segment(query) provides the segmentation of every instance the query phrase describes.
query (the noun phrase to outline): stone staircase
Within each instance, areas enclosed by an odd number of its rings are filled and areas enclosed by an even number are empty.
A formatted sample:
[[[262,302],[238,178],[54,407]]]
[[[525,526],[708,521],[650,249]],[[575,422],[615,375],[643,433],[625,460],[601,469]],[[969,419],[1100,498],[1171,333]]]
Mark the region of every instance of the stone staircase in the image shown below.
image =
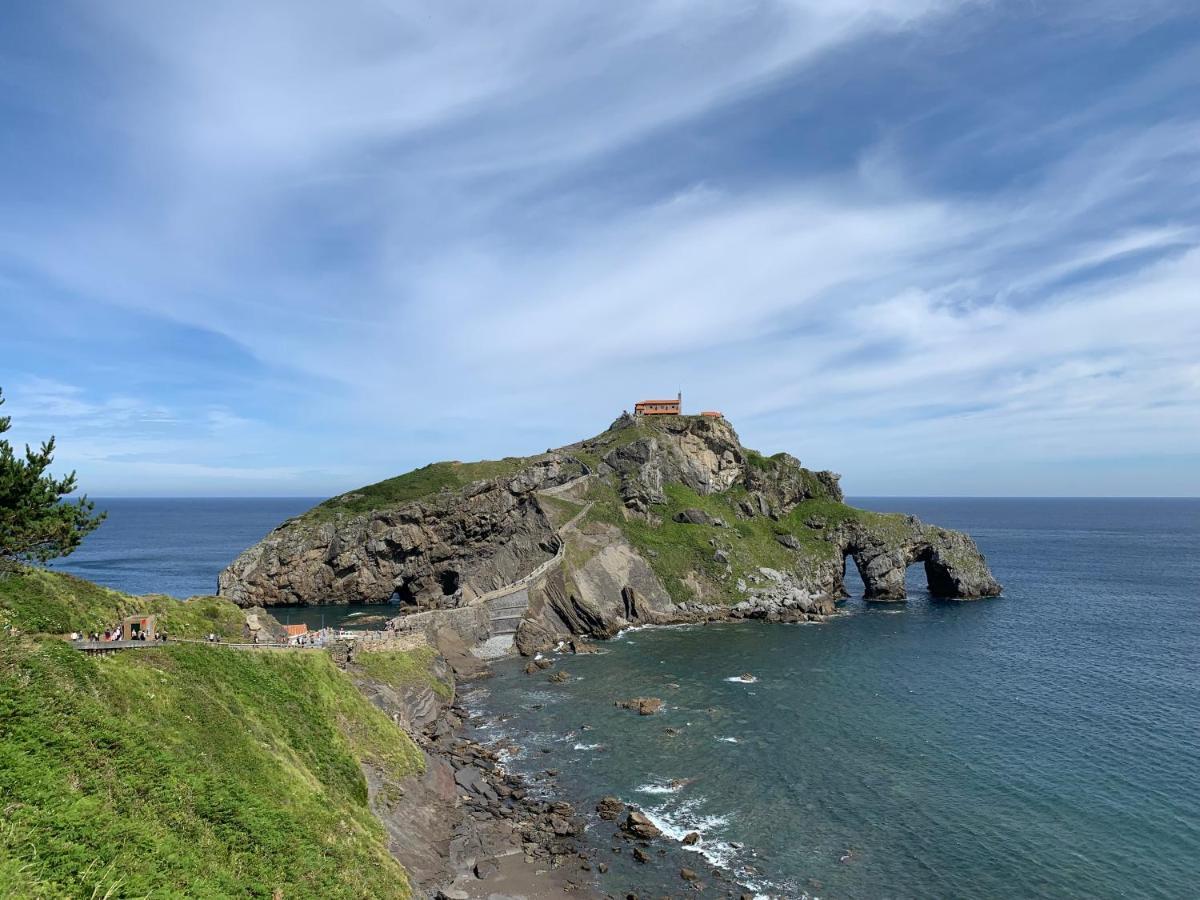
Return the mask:
[[[514,634],[518,627],[528,605],[528,587],[521,587],[512,593],[486,601],[487,605],[492,635]]]

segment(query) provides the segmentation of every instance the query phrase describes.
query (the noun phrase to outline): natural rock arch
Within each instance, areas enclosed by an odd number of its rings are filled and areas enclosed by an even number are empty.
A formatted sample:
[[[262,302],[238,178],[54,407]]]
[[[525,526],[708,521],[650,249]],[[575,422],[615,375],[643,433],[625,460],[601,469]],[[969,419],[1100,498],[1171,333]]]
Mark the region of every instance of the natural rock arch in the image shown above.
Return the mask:
[[[886,531],[862,527],[850,530],[841,541],[844,580],[846,558],[853,559],[864,584],[864,599],[876,602],[898,602],[907,599],[906,573],[909,566],[922,562],[931,596],[948,599],[970,599],[998,595],[1002,588],[991,575],[973,540],[963,534],[925,525],[913,517],[909,517],[906,528]]]

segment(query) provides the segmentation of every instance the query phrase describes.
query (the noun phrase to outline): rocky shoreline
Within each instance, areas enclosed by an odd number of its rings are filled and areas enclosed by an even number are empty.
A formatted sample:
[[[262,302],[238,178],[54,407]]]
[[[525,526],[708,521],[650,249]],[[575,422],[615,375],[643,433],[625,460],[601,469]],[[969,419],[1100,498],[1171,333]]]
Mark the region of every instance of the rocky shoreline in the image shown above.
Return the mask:
[[[749,899],[754,896],[734,881],[732,874],[672,852],[697,841],[699,835],[686,835],[680,843],[665,836],[643,812],[612,796],[597,797],[591,809],[579,810],[555,794],[556,768],[546,768],[534,782],[510,770],[503,762],[511,746],[504,741],[486,743],[471,736],[489,722],[473,712],[457,697],[432,709],[425,698],[415,703],[409,698],[392,714],[409,719],[410,730],[426,757],[426,771],[419,786],[410,786],[403,801],[384,810],[378,800],[383,792],[373,785],[372,805],[394,835],[393,824],[405,823],[405,841],[392,849],[412,874],[421,895],[440,900],[494,900],[499,897],[533,900],[569,895],[584,898],[624,898],[630,900],[676,896],[658,890],[646,894],[638,883],[622,884],[618,891],[600,883],[611,867],[607,860],[621,854],[655,871],[655,883],[678,881],[680,898],[704,891],[709,896]],[[471,657],[452,658],[456,684],[463,688],[491,676],[490,666]],[[413,841],[413,823],[424,829],[423,840]]]

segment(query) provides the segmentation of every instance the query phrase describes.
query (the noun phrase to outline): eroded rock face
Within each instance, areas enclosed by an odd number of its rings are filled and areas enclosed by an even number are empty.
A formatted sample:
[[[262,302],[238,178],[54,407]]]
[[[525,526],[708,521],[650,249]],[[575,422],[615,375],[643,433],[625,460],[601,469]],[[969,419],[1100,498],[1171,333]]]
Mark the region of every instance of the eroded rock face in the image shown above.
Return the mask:
[[[735,485],[744,486],[749,494],[740,502],[743,516],[783,516],[805,499],[819,498],[842,501],[842,494],[836,473],[804,470],[796,458],[782,453],[768,459],[746,452],[728,420],[708,417],[665,417],[655,421],[656,434],[617,447],[604,455],[602,473],[613,472],[619,480],[619,490],[627,508],[645,516],[653,505],[664,501],[663,484],[675,482],[704,495],[725,492]],[[624,417],[614,423],[611,430],[630,426],[634,420]]]
[[[341,520],[319,522],[303,517],[285,523],[238,557],[218,578],[218,593],[243,606],[307,605],[356,602],[383,603],[395,596],[409,610],[457,607],[492,589],[511,583],[555,555],[558,538],[534,495],[537,490],[567,481],[574,473],[565,472],[560,459],[552,458],[548,463],[532,466],[511,478],[477,482],[459,492],[446,492],[399,506]]]
[[[671,598],[645,559],[636,552],[616,527],[594,523],[571,537],[577,555],[586,558],[570,567],[569,580],[561,568],[529,588],[529,606],[513,640],[517,650],[525,656],[546,650],[575,635],[596,638],[609,638],[633,624],[652,624],[671,621],[673,610]]]
[[[981,552],[969,535],[925,524],[910,515],[900,524],[888,523],[886,527],[873,528],[861,523],[844,524],[831,537],[844,555],[853,558],[864,582],[866,599],[881,602],[900,601],[906,598],[905,575],[908,565],[923,562],[930,592],[936,597],[960,599],[975,599],[1000,595],[1002,587],[992,575]]]
[[[748,590],[748,598],[732,607],[733,618],[760,619],[768,621],[803,621],[829,615],[836,611],[836,604],[845,594],[842,581],[842,568],[835,560],[824,562],[812,562],[795,571],[783,572],[768,568],[760,568],[759,584]]]
[[[701,494],[711,494],[726,490],[741,479],[746,470],[746,459],[733,428],[724,419],[685,417],[665,417],[655,422],[657,433],[615,448],[604,457],[604,470],[617,473],[621,493],[627,507],[645,513],[651,504],[664,502],[663,484],[669,482],[680,483]],[[614,422],[613,429],[627,427],[634,420],[624,417]]]

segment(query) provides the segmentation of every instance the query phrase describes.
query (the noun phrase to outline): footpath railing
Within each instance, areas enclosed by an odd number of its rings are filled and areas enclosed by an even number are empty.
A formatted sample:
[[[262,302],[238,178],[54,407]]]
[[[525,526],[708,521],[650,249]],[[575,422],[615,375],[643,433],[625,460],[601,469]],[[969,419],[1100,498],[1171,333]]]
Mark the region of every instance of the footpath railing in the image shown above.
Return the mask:
[[[74,648],[87,653],[104,653],[128,650],[143,650],[158,649],[176,644],[189,644],[245,650],[323,650],[336,643],[352,642],[362,645],[387,642],[395,639],[397,635],[392,630],[355,632],[342,630],[320,638],[302,643],[267,641],[250,642],[171,637],[167,640],[134,640],[102,641],[80,640],[69,642]]]

